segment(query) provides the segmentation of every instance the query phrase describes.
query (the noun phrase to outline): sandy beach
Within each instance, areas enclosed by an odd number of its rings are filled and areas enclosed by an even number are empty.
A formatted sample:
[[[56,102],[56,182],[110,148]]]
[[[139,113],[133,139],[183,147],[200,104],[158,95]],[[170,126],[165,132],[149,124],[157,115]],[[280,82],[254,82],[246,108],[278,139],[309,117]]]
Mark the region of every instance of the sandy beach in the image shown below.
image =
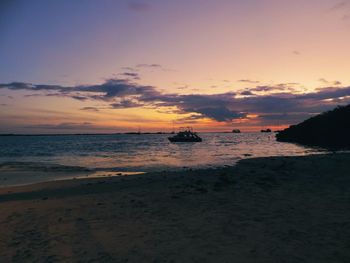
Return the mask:
[[[241,160],[237,166],[205,170],[190,170],[183,172],[162,172],[150,174],[91,179],[68,180],[0,189],[0,262],[318,262],[350,262],[350,154],[335,154],[298,157],[273,157]]]

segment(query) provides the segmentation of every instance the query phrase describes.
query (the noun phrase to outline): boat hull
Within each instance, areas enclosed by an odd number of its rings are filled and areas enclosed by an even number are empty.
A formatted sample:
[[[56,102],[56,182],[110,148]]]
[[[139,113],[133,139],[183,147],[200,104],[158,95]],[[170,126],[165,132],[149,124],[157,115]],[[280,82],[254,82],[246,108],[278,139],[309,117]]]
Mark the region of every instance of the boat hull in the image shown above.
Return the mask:
[[[200,138],[178,138],[170,137],[168,138],[170,142],[202,142],[202,139]]]

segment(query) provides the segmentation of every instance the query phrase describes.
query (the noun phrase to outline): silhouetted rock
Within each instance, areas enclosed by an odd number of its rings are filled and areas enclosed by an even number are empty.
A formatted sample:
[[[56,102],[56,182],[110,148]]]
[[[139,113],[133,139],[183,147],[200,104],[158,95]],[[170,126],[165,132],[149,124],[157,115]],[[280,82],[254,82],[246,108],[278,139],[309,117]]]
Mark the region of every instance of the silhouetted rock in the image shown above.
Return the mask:
[[[272,132],[272,130],[268,128],[269,129],[262,129],[261,132],[264,133],[268,133]]]
[[[232,133],[240,133],[242,132],[238,129],[234,129],[233,128]]]
[[[333,110],[320,114],[305,121],[297,125],[293,125],[277,134],[276,136],[278,141],[289,142],[293,142],[307,145],[325,147],[323,148],[341,149],[350,148],[350,105],[345,106],[339,106]]]

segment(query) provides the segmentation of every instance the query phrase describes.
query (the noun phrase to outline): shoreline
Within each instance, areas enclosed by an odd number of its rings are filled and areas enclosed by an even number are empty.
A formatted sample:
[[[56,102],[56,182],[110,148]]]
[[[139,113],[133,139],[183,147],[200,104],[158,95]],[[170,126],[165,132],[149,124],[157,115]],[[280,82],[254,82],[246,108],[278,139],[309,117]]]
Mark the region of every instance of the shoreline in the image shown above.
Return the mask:
[[[295,157],[300,157],[318,155],[339,154],[350,153],[349,151],[328,152],[321,152],[303,155],[255,157],[250,154],[242,154],[243,158],[237,160],[231,164],[227,164],[200,166],[167,167],[151,168],[147,168],[141,171],[143,169],[127,170],[123,169],[121,166],[119,171],[115,168],[94,168],[79,166],[64,165],[56,163],[40,162],[23,162],[9,161],[0,163],[0,189],[24,186],[37,184],[70,180],[77,180],[126,176],[141,174],[149,175],[156,174],[160,172],[177,173],[181,173],[194,170],[195,171],[199,171],[217,169],[222,169],[226,167],[232,167],[237,165],[242,161],[248,159],[274,158]]]
[[[53,261],[62,262],[90,261],[109,262],[306,262],[347,262],[350,258],[349,246],[350,232],[350,192],[350,154],[346,153],[320,154],[296,157],[270,157],[243,159],[236,166],[212,169],[192,170],[177,172],[161,172],[139,175],[58,181],[0,189],[0,256],[4,261],[21,262]]]
[[[72,174],[61,178],[55,179],[22,184],[5,186],[0,186],[0,196],[7,193],[11,192],[11,193],[40,190],[45,188],[51,189],[71,187],[88,184],[88,185],[93,184],[109,183],[114,183],[131,179],[140,179],[136,177],[150,177],[153,181],[161,179],[165,176],[167,178],[172,177],[175,179],[181,178],[185,175],[196,176],[207,175],[211,173],[216,174],[223,172],[237,173],[235,179],[240,178],[246,173],[246,171],[241,175],[240,164],[247,162],[260,163],[265,161],[269,162],[279,160],[285,161],[290,160],[298,161],[298,160],[306,158],[323,158],[332,157],[349,158],[350,163],[350,152],[335,152],[333,153],[318,153],[306,155],[294,156],[281,156],[259,157],[252,157],[239,160],[232,165],[228,165],[206,168],[198,168],[186,167],[168,170],[164,169],[152,172],[119,172],[106,169],[106,170],[100,168],[96,170],[82,167],[68,166],[58,165],[54,164],[53,167],[60,167],[67,168],[67,171],[58,171],[67,174]],[[25,173],[34,173],[34,171],[25,171]],[[46,170],[45,175],[49,174],[50,172]],[[238,172],[234,169],[238,166]],[[76,171],[68,170],[76,168]]]
[[[103,178],[122,176],[126,176],[145,173],[147,172],[129,171],[119,171],[111,169],[95,168],[96,169],[77,166],[68,166],[57,164],[35,162],[5,162],[0,164],[0,183],[1,181],[0,189],[33,185],[37,184],[61,181],[80,180],[84,179]]]

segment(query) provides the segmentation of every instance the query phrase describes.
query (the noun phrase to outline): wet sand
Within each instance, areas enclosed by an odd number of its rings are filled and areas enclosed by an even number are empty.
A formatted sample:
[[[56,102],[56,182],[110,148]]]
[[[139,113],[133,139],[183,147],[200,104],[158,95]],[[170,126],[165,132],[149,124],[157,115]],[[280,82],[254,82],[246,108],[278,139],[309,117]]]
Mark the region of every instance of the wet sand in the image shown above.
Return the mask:
[[[331,154],[300,157],[286,157],[247,159],[232,167],[181,172],[162,172],[150,174],[94,179],[71,180],[0,189],[0,262],[319,262],[350,262],[350,154]]]

